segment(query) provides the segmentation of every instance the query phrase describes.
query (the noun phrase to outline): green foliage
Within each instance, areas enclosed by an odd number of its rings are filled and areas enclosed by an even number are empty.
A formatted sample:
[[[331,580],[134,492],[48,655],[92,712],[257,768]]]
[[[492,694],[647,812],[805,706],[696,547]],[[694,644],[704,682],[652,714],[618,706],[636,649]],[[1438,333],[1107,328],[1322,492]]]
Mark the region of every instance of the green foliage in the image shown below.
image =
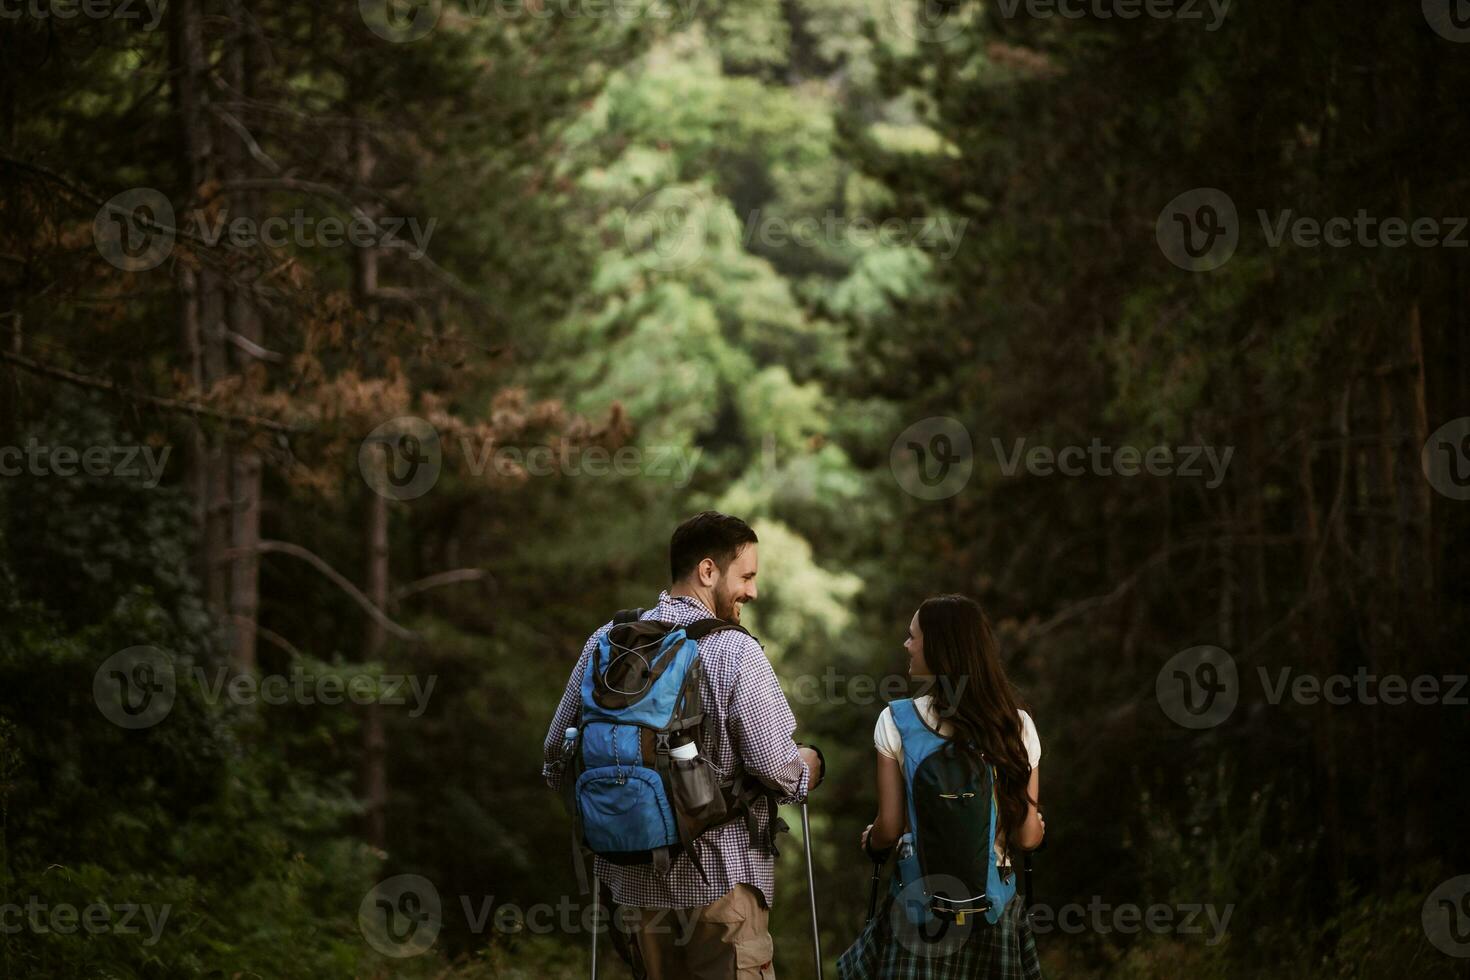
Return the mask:
[[[20,19],[5,43],[0,308],[6,350],[65,370],[0,376],[0,444],[174,447],[159,481],[24,472],[0,481],[0,900],[168,907],[157,941],[145,934],[0,933],[3,976],[575,977],[584,971],[584,939],[465,922],[459,901],[554,902],[574,895],[565,815],[539,776],[541,740],[581,643],[619,607],[650,604],[667,581],[667,534],[683,516],[713,506],[751,519],[761,538],[760,600],[746,613],[791,696],[801,738],[823,745],[831,775],[812,803],[813,839],[783,848],[774,931],[782,976],[807,975],[802,846],[813,848],[826,948],[836,954],[854,935],[867,882],[855,841],[874,811],[870,731],[883,704],[850,683],[904,674],[903,625],[927,593],[967,591],[985,603],[1044,743],[1043,788],[1052,840],[1036,862],[1047,901],[1224,902],[1235,910],[1226,942],[1176,935],[1042,937],[1049,975],[1152,978],[1452,976],[1454,964],[1424,943],[1419,902],[1465,862],[1462,807],[1464,714],[1431,710],[1355,718],[1245,697],[1227,725],[1188,734],[1160,717],[1152,694],[1161,662],[1195,641],[1228,646],[1248,679],[1260,668],[1459,670],[1465,516],[1420,481],[1421,431],[1464,412],[1463,261],[1453,250],[1294,249],[1262,242],[1255,212],[1465,214],[1460,62],[1449,61],[1412,4],[1355,11],[1320,2],[1232,9],[1218,34],[1160,20],[1006,16],[998,5],[897,0],[754,0],[687,11],[693,18],[498,17],[488,4],[448,3],[432,36],[402,45],[371,38],[355,7],[248,4],[250,45],[234,48],[237,6],[204,5],[215,154],[248,155],[263,210],[344,216],[348,199],[435,221],[431,270],[385,251],[375,304],[358,304],[361,268],[334,249],[284,248],[222,295],[260,300],[266,355],[198,388],[177,331],[185,272],[240,272],[238,254],[183,249],[152,275],[118,276],[92,249],[93,198],[148,185],[191,207],[223,200],[184,165],[173,22],[154,34],[109,21]],[[427,710],[385,712],[389,838],[383,851],[361,843],[362,711],[318,705],[235,707],[185,683],[166,721],[140,732],[112,725],[91,698],[95,671],[112,652],[144,643],[165,651],[180,676],[227,671],[228,615],[200,594],[198,516],[223,502],[187,483],[186,446],[251,445],[267,462],[263,534],[309,548],[348,582],[363,584],[368,490],[330,432],[247,434],[206,411],[260,383],[251,414],[304,414],[348,429],[377,410],[455,418],[480,437],[560,450],[583,439],[634,452],[635,473],[473,474],[461,452],[424,497],[390,505],[389,616],[415,635],[372,647],[360,603],[313,565],[275,554],[262,559],[259,671],[433,678]],[[1209,445],[1238,451],[1225,481],[1003,473],[991,450],[1024,438],[1032,445]],[[1183,190],[1210,183],[1229,191],[1242,218],[1238,254],[1213,273],[1186,272],[1165,261],[1154,235],[1161,206]],[[401,961],[372,951],[359,929],[358,906],[376,881],[399,872],[428,876],[449,913],[435,951]],[[928,416],[956,417],[973,435],[976,472],[954,498],[926,502],[902,491],[889,467],[896,434]],[[455,568],[478,574],[434,589],[402,588]],[[240,53],[253,72],[250,92],[224,76]],[[371,181],[353,174],[361,136],[375,160]],[[237,145],[226,114],[260,139]],[[890,219],[909,237],[865,233]]]
[[[95,619],[50,608],[18,593],[13,580],[0,596],[0,610],[9,625],[0,638],[0,726],[3,730],[5,836],[4,901],[36,910],[32,927],[6,932],[0,954],[6,975],[150,977],[241,970],[282,977],[348,975],[360,958],[353,917],[358,899],[370,885],[377,861],[364,847],[341,833],[342,820],[357,809],[341,778],[318,782],[277,761],[254,719],[207,703],[201,689],[183,680],[197,663],[185,650],[211,656],[179,610],[198,607],[185,582],[178,595],[136,586]],[[112,652],[140,643],[173,652],[178,695],[163,724],[127,731],[106,718],[93,698],[93,675]],[[131,500],[159,546],[188,543],[172,494],[156,492]],[[76,555],[112,548],[114,525],[69,526]],[[99,903],[109,909],[95,936],[66,907],[82,912]],[[113,562],[109,573],[126,575],[126,565]],[[61,551],[48,557],[66,563],[73,555]]]

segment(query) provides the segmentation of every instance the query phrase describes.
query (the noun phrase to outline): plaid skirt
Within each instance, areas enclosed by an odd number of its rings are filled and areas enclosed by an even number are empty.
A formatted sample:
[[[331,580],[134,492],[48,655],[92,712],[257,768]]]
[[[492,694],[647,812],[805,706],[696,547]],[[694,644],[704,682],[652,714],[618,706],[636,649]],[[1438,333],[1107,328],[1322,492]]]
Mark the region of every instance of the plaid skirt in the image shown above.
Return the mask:
[[[964,926],[942,925],[936,934],[925,935],[908,925],[890,893],[886,903],[837,961],[839,980],[957,980],[961,978],[990,978],[994,980],[1041,980],[1042,974],[1030,921],[1022,914],[1022,895],[1015,896],[995,925],[988,924],[983,917],[972,917]]]

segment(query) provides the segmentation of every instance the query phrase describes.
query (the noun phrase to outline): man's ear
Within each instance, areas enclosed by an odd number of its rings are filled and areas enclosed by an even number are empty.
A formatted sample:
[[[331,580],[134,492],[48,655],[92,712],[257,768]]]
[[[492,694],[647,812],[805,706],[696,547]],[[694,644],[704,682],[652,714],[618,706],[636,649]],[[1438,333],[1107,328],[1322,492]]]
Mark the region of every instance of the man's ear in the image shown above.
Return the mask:
[[[701,560],[696,570],[698,580],[701,586],[708,588],[712,587],[717,583],[719,576],[719,569],[715,562],[710,557]]]

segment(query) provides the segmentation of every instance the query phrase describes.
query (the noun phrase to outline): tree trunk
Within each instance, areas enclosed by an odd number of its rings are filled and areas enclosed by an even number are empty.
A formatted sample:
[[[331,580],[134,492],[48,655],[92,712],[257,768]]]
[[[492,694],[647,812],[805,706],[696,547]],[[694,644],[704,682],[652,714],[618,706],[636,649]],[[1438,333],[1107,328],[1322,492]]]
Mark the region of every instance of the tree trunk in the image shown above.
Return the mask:
[[[244,672],[255,669],[259,602],[259,555],[262,473],[260,453],[246,444],[235,451],[230,478],[230,528],[232,560],[229,567],[230,596],[229,605],[234,640],[232,653],[236,667]],[[250,55],[251,29],[239,0],[230,0],[229,11],[234,30],[225,67],[227,81],[238,103],[248,103],[254,96],[254,80]],[[227,325],[240,339],[258,347],[263,337],[262,325],[253,290],[259,267],[242,266],[231,285]],[[226,180],[250,177],[251,162],[239,133],[221,132]],[[260,218],[258,195],[251,191],[234,192],[230,198],[231,213],[258,223]],[[247,378],[246,390],[255,390],[259,367],[246,345],[232,345],[235,368]]]
[[[187,186],[178,220],[182,222],[216,175],[216,161],[207,105],[208,60],[199,0],[181,0],[172,8],[171,45],[182,162]],[[196,521],[200,529],[201,545],[198,567],[206,599],[212,611],[221,618],[228,612],[228,562],[224,557],[230,546],[230,464],[225,448],[195,423],[189,437],[186,482],[193,496]],[[205,265],[194,268],[188,262],[177,262],[181,340],[191,381],[203,392],[223,376],[227,368],[222,336],[223,300],[218,276]]]
[[[387,738],[381,705],[373,703],[366,705],[363,732],[363,767],[362,778],[365,807],[364,834],[369,844],[382,850],[387,844],[386,811],[388,796],[387,759]],[[373,490],[368,493],[367,548],[367,595],[382,610],[388,609],[390,588],[389,540],[390,517],[387,498]],[[353,297],[369,323],[377,321],[378,251],[371,247],[355,247],[354,252]],[[365,199],[364,189],[370,186],[374,167],[374,156],[364,124],[360,121],[351,135],[355,189],[354,196],[365,201],[361,207],[375,221],[379,210]],[[369,622],[366,650],[368,661],[377,660],[384,650],[386,635],[381,623]]]
[[[366,705],[363,738],[363,784],[365,807],[365,837],[369,844],[380,849],[387,845],[386,810],[388,791],[386,767],[387,740],[381,705],[374,702]],[[387,609],[389,597],[389,521],[388,498],[371,491],[368,495],[368,597],[381,609]],[[380,622],[369,620],[366,657],[371,661],[379,658],[386,644],[386,634]]]

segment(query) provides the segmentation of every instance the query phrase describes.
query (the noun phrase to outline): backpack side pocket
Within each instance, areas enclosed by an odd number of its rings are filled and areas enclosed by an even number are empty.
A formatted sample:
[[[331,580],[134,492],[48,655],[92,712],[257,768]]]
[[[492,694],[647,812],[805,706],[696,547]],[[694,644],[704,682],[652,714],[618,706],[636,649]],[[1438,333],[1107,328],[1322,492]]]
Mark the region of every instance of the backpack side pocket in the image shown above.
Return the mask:
[[[694,836],[725,818],[728,811],[715,769],[703,756],[692,759],[671,759],[670,775],[677,809],[685,819]]]

